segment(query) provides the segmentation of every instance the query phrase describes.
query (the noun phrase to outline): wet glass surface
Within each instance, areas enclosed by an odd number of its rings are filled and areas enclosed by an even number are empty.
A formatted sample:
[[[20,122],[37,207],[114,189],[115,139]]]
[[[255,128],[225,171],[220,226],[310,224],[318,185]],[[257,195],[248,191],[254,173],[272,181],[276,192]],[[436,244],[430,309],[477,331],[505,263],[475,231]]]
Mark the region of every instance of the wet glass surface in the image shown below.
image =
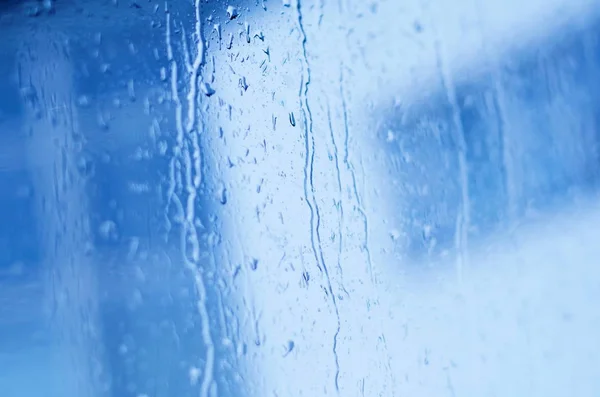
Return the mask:
[[[235,396],[361,396],[432,395],[595,396],[600,388],[595,371],[600,361],[598,292],[598,143],[600,52],[597,0],[521,2],[353,0],[166,1],[0,1],[0,329],[0,388],[6,396],[90,397]]]

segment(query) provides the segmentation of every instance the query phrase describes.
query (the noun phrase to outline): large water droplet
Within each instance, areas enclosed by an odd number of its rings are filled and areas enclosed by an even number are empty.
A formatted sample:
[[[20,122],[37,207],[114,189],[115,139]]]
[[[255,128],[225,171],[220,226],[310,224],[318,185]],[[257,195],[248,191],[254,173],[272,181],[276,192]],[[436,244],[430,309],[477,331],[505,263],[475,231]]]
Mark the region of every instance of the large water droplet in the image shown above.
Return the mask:
[[[254,258],[253,258],[250,263],[250,267],[252,271],[256,271],[258,267],[258,259]]]
[[[238,17],[239,14],[237,8],[231,5],[227,7],[227,15],[230,20],[232,20]]]
[[[241,77],[239,80],[239,84],[241,88],[245,91],[248,89],[248,85],[246,79],[246,77]]]
[[[205,82],[201,84],[201,89],[204,94],[208,97],[212,96],[215,92],[215,90],[207,83]]]
[[[226,205],[227,203],[227,190],[224,186],[220,191],[219,194],[219,201],[222,205]]]
[[[128,82],[127,87],[128,85],[128,92],[129,98],[133,103],[136,99],[136,97],[134,83],[133,79],[130,79]]]
[[[290,340],[286,343],[284,357],[291,353],[292,350],[294,349],[295,345],[294,341]]]
[[[116,240],[118,236],[117,227],[116,223],[111,220],[107,220],[103,222],[100,225],[98,230],[101,237],[106,240]]]
[[[249,43],[251,42],[250,31],[250,26],[247,21],[246,23],[245,21],[244,26],[244,30],[246,38],[246,42]]]

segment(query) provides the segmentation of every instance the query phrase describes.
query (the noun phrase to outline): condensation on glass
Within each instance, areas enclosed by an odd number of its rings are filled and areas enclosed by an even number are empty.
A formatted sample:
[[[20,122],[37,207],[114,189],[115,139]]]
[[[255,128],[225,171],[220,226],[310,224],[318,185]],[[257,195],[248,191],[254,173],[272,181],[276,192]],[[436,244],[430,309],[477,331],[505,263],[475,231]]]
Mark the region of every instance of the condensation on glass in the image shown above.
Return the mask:
[[[141,1],[103,0],[98,2],[6,1],[0,2],[0,251],[0,389],[9,396],[87,397],[248,396],[597,395],[600,345],[594,331],[599,326],[597,256],[598,126],[600,69],[597,0],[454,1],[336,0]]]

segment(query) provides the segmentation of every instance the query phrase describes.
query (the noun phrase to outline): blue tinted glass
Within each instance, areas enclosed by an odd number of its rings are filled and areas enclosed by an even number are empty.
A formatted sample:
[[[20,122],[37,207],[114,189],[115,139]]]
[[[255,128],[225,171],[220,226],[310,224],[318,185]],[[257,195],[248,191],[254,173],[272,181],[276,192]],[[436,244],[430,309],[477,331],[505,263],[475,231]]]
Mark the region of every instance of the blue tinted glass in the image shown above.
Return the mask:
[[[350,0],[124,1],[0,0],[0,389],[7,397],[336,396],[597,396],[600,390],[595,371],[600,362],[598,291],[600,271],[596,270],[599,172],[598,129],[600,69],[598,0],[444,1]]]

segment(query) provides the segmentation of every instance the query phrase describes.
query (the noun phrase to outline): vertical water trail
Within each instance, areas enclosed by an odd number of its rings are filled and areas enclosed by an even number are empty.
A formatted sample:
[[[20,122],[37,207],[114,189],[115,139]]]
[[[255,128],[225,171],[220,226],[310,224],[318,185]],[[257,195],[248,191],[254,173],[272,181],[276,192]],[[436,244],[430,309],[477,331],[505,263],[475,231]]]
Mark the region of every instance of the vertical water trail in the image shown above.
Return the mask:
[[[457,278],[459,282],[463,282],[464,268],[468,266],[469,261],[468,252],[468,232],[470,225],[470,205],[469,192],[468,169],[466,157],[466,153],[467,149],[461,117],[459,104],[457,102],[455,87],[447,62],[443,46],[432,15],[429,15],[431,22],[434,48],[436,60],[436,65],[439,72],[444,92],[452,113],[452,128],[454,140],[457,148],[457,154],[459,179],[461,195],[461,202],[456,221],[455,232],[455,246],[457,251],[456,268]]]
[[[299,96],[302,104],[301,111],[302,116],[305,142],[304,187],[305,199],[310,211],[310,221],[311,229],[310,234],[313,253],[318,266],[325,275],[328,291],[336,317],[336,330],[334,336],[332,349],[334,357],[336,371],[335,373],[334,382],[336,393],[339,393],[339,382],[340,368],[337,350],[338,339],[341,328],[341,323],[337,300],[333,290],[328,268],[326,263],[325,263],[320,235],[320,218],[318,205],[316,199],[313,179],[315,148],[315,141],[313,131],[313,120],[308,98],[308,92],[311,79],[311,73],[307,53],[307,36],[304,27],[301,0],[297,0],[296,4],[296,8],[298,20],[298,25],[301,35],[301,41],[303,60],[303,73],[301,81]]]
[[[338,146],[335,137],[332,122],[330,105],[327,101],[327,110],[328,126],[332,143],[334,150],[334,158],[336,170],[336,177],[338,193],[336,207],[338,211],[338,242],[337,265],[338,270],[340,274],[340,283],[342,291],[348,296],[349,295],[344,286],[343,270],[341,264],[341,259],[343,248],[343,232],[342,232],[344,225],[344,213],[342,193],[341,173],[339,163]]]
[[[343,161],[347,170],[350,174],[352,182],[352,191],[356,205],[357,210],[361,216],[363,223],[364,242],[362,248],[365,252],[367,259],[367,268],[370,278],[373,291],[373,302],[379,311],[379,298],[377,292],[378,284],[373,272],[373,264],[369,244],[369,229],[368,218],[363,206],[361,198],[358,190],[354,166],[350,158],[349,142],[350,138],[350,130],[346,96],[345,89],[344,69],[344,64],[340,63],[339,90],[341,100],[344,129],[344,156]],[[388,368],[391,368],[391,358],[384,335],[382,333],[381,338]],[[395,388],[394,376],[391,371],[387,374],[390,380],[391,387]],[[377,316],[382,330],[383,328],[383,317]],[[394,390],[391,395],[395,395]]]
[[[358,190],[355,171],[353,163],[349,160],[349,124],[347,107],[344,89],[343,63],[340,67],[340,77],[339,79],[340,95],[342,103],[342,107],[344,127],[344,157],[343,161],[347,169],[351,176],[353,193],[357,205],[357,209],[363,220],[363,225],[364,239],[363,248],[367,256],[368,273],[372,283],[375,284],[375,278],[373,272],[373,266],[369,244],[368,218],[364,209]]]
[[[175,118],[176,134],[175,145],[170,163],[170,181],[167,193],[167,211],[168,211],[172,198],[175,194],[176,186],[176,164],[179,160],[180,152],[183,146],[183,142],[184,136],[182,127],[183,123],[182,119],[183,115],[182,103],[179,98],[177,85],[178,79],[178,68],[177,63],[174,57],[171,34],[171,15],[166,5],[165,6],[166,18],[165,37],[167,56],[167,60],[169,64],[171,75],[170,83],[171,87],[171,100],[175,105]]]
[[[176,142],[171,167],[174,171],[176,161],[182,161],[186,195],[181,234],[181,248],[185,267],[192,274],[198,299],[197,306],[200,317],[202,339],[206,349],[206,354],[200,389],[200,397],[207,397],[215,386],[213,380],[215,356],[215,347],[211,336],[207,302],[207,290],[200,268],[200,241],[195,223],[196,217],[196,203],[197,195],[202,183],[202,161],[198,128],[198,85],[201,78],[201,69],[205,62],[205,51],[201,19],[200,0],[196,0],[194,4],[195,27],[193,37],[196,44],[196,52],[193,62],[186,50],[188,45],[184,45],[184,59],[190,64],[185,68],[189,73],[187,98],[187,115],[184,127],[183,104],[179,96],[177,84],[178,80],[178,67],[173,52],[171,40],[171,15],[167,11],[166,32],[167,54],[171,69],[171,91],[172,99],[175,104]],[[168,198],[169,202],[182,202],[175,194],[176,184],[171,180],[169,190],[170,194]],[[183,42],[188,41],[183,36]]]
[[[494,105],[497,116],[498,131],[500,138],[502,165],[501,165],[506,198],[506,208],[508,221],[509,225],[516,220],[517,215],[514,166],[511,150],[511,145],[507,123],[507,115],[505,107],[507,102],[506,93],[501,80],[500,59],[490,51],[487,41],[487,37],[483,20],[483,16],[481,0],[474,0],[477,14],[477,23],[482,36],[483,48],[486,58],[492,63],[490,68],[492,76],[493,87]]]

